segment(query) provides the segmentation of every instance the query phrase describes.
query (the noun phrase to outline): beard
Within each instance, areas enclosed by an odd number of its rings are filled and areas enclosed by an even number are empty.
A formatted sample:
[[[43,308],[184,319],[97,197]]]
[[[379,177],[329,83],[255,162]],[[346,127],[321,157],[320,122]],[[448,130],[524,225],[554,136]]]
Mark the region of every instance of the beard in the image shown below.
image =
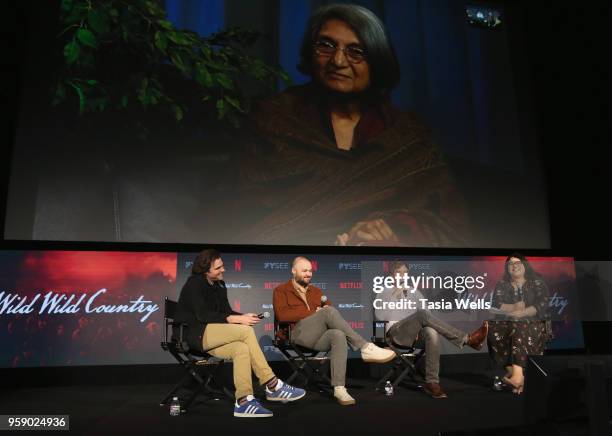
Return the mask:
[[[294,278],[296,282],[297,283],[304,288],[308,286],[310,282],[310,279],[306,280],[305,281],[304,277],[296,277]]]

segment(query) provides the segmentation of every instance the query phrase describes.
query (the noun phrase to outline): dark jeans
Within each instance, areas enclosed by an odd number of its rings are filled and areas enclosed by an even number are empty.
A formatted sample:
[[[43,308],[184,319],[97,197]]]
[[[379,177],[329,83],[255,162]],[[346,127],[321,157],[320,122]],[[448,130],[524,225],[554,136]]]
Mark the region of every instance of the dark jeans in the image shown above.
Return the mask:
[[[440,347],[439,336],[443,336],[458,347],[461,348],[467,343],[468,334],[431,315],[430,311],[422,310],[417,310],[417,312],[391,326],[387,332],[387,336],[391,342],[400,346],[421,348],[425,347],[425,381],[428,383],[439,383],[440,353]]]

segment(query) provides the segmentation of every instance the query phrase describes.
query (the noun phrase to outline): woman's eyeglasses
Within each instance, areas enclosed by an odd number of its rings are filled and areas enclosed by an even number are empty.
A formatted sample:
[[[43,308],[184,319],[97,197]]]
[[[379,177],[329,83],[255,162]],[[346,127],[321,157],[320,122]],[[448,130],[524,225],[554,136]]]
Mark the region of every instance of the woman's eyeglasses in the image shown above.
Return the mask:
[[[339,47],[334,43],[330,41],[324,40],[318,40],[313,44],[315,52],[318,56],[329,57],[334,56],[337,50],[341,50],[349,62],[355,64],[362,62],[366,59],[366,53],[362,48],[351,45],[343,48]]]

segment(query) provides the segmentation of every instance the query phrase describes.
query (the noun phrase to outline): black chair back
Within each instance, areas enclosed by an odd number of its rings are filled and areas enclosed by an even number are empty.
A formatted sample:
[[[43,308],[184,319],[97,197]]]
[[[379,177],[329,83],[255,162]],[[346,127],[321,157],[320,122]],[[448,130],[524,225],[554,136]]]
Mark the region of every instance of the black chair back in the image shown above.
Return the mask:
[[[169,345],[169,331],[174,325],[174,317],[176,312],[177,302],[173,300],[166,296],[164,299],[164,325],[162,341],[162,348],[167,350]]]
[[[278,348],[287,347],[291,341],[291,323],[287,322],[282,322],[274,320],[274,337],[273,341],[274,345]]]
[[[375,320],[372,324],[372,342],[378,346],[383,347],[387,346],[387,341],[386,334],[388,326],[389,321],[385,320]]]
[[[170,399],[181,389],[191,390],[191,393],[181,405],[181,410],[184,414],[200,392],[213,398],[227,398],[233,402],[234,395],[226,388],[217,389],[212,386],[215,371],[217,371],[224,359],[210,359],[211,356],[206,353],[190,350],[188,345],[183,339],[183,332],[186,325],[175,320],[178,303],[165,296],[164,303],[164,328],[161,346],[165,351],[169,352],[186,371],[186,375],[164,398],[160,403],[160,406],[166,405]],[[194,389],[189,386],[190,381],[195,381],[198,386]],[[174,330],[169,335],[170,329]]]
[[[177,306],[178,304],[177,302],[172,300],[168,297],[166,295],[164,302],[164,318],[168,319],[173,320],[175,315]]]

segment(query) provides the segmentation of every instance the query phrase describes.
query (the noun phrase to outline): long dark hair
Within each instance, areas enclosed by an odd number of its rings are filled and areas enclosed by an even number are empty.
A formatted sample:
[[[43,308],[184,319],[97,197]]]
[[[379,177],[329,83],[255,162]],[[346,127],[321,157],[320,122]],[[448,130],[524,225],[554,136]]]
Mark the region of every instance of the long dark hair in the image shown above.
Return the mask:
[[[395,52],[382,22],[373,12],[361,6],[345,4],[335,4],[322,7],[316,10],[309,20],[302,41],[300,52],[300,61],[297,67],[299,71],[312,77],[313,55],[313,46],[323,25],[330,20],[336,19],[344,22],[353,30],[361,42],[366,53],[371,76],[369,93],[378,97],[386,97],[399,81],[400,77],[400,68]]]
[[[197,275],[204,274],[210,271],[211,266],[213,262],[221,257],[220,253],[215,249],[205,249],[199,253],[194,262],[192,268],[192,274]]]
[[[504,271],[503,280],[511,283],[511,277],[508,271],[508,267],[511,258],[516,258],[520,260],[523,265],[525,269],[525,280],[534,280],[540,278],[539,274],[535,272],[533,268],[529,262],[525,257],[525,256],[519,253],[512,253],[506,258],[504,266]]]

